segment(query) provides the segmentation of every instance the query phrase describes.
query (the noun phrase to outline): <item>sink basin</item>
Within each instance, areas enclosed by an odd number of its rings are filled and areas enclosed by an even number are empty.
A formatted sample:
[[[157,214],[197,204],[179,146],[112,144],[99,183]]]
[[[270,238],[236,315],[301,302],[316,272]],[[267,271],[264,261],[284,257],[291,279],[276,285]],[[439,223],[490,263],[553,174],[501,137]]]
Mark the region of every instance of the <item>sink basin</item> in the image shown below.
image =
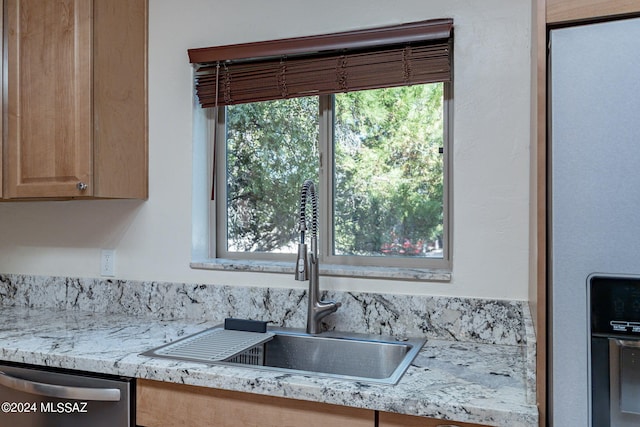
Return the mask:
[[[341,333],[326,333],[319,335],[312,335],[285,329],[273,329],[269,331],[275,333],[273,339],[263,344],[261,361],[257,362],[241,355],[221,363],[230,364],[241,364],[271,370],[309,375],[315,375],[360,381],[394,384],[398,382],[426,341],[425,339],[409,339],[401,342],[394,338]]]
[[[271,328],[264,334],[242,332],[230,331],[218,326],[148,351],[142,354],[146,356],[191,361],[216,365],[218,364],[249,367],[286,373],[336,378],[355,381],[394,384],[398,382],[425,343],[426,339],[406,339],[358,334],[331,332],[318,335],[311,335],[296,329],[284,328]]]

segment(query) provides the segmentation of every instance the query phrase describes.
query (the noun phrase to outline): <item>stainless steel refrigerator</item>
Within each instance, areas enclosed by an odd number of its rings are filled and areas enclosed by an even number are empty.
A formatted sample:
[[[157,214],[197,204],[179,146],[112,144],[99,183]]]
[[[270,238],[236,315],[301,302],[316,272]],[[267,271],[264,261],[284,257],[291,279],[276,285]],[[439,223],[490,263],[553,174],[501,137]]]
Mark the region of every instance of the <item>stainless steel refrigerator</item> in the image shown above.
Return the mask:
[[[549,425],[557,427],[596,427],[640,425],[640,387],[640,359],[638,349],[640,339],[640,17],[559,28],[550,30],[548,162],[549,250],[548,409]]]

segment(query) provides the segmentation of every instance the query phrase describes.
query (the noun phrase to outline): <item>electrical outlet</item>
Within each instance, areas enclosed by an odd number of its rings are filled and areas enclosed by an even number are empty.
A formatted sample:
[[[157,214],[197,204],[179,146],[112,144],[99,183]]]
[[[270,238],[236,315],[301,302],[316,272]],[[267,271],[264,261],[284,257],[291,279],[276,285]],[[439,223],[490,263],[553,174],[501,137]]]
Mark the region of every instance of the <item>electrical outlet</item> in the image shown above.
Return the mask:
[[[107,249],[102,249],[101,254],[101,276],[111,277],[115,276],[115,250]]]

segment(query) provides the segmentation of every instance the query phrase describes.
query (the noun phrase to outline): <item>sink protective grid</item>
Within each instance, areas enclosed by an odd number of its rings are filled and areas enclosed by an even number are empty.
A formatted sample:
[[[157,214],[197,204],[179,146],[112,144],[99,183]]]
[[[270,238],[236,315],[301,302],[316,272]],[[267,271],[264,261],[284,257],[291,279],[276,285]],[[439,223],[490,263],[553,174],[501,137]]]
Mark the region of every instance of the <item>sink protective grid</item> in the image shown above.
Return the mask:
[[[200,333],[146,352],[142,354],[147,356],[186,360],[200,362],[216,362],[225,361],[234,357],[266,342],[272,339],[274,335],[273,333],[260,333],[220,329],[210,329]]]

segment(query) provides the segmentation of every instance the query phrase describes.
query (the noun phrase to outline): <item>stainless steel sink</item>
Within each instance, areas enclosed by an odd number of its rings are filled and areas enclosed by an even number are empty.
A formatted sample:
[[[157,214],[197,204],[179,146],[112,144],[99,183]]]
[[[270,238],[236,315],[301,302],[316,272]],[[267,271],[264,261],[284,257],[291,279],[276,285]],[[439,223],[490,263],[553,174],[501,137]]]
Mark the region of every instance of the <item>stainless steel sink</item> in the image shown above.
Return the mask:
[[[275,335],[272,339],[262,345],[262,353],[257,363],[255,359],[241,355],[221,363],[238,365],[239,364],[270,370],[308,375],[322,376],[359,381],[393,384],[398,382],[425,343],[426,339],[411,339],[400,341],[392,337],[373,336],[332,332],[319,335],[311,335],[289,329],[270,329]]]
[[[219,326],[143,353],[146,356],[193,361],[216,365],[242,366],[291,374],[337,378],[347,380],[396,385],[424,344],[426,339],[398,339],[391,337],[347,333],[329,332],[318,335],[311,335],[296,329],[282,328],[269,328],[266,342],[245,349],[224,360],[212,360],[204,354],[211,350],[212,344],[204,342],[207,336],[214,336],[224,328]],[[193,343],[185,357],[184,351],[172,353],[172,345],[177,349],[184,349],[184,343]]]

